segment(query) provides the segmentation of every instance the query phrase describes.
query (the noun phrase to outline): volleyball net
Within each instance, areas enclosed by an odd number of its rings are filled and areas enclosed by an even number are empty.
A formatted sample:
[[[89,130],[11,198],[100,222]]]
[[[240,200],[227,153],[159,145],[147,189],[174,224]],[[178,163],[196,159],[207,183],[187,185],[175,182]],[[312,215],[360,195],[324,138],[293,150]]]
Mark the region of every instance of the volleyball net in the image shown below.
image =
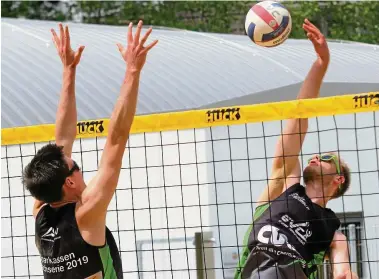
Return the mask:
[[[379,161],[378,156],[379,134],[379,91],[360,94],[305,100],[142,116],[136,117],[132,129],[132,133],[127,145],[118,186],[107,215],[107,225],[113,233],[122,257],[124,278],[194,278],[198,279],[233,278],[243,247],[243,237],[251,223],[258,196],[267,184],[276,143],[288,118],[309,118],[309,128],[300,156],[302,167],[312,155],[333,151],[337,153],[349,164],[351,171],[351,188],[343,197],[330,202],[328,206],[336,212],[341,221],[341,229],[348,238],[351,267],[362,278],[379,278]],[[38,149],[48,142],[54,141],[54,125],[2,129],[2,174],[1,189],[2,197],[1,244],[2,278],[39,278],[42,274],[42,265],[34,239],[34,221],[32,215],[32,199],[21,184],[22,169],[26,166]],[[93,177],[98,167],[108,130],[109,119],[78,122],[78,136],[73,149],[73,159],[80,164],[86,181]],[[330,265],[326,262],[320,269],[320,278],[330,279]]]

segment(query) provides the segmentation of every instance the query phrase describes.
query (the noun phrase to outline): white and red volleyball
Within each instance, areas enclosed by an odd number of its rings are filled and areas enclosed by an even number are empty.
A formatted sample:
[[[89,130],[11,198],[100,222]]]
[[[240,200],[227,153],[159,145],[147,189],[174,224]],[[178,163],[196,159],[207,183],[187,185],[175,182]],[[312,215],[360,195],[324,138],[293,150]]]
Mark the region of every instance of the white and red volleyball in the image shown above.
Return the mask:
[[[266,47],[273,47],[282,44],[290,35],[292,27],[292,20],[289,12],[283,4],[273,1],[263,1],[254,5],[249,11],[246,16],[245,23],[245,27],[246,33],[255,44]]]

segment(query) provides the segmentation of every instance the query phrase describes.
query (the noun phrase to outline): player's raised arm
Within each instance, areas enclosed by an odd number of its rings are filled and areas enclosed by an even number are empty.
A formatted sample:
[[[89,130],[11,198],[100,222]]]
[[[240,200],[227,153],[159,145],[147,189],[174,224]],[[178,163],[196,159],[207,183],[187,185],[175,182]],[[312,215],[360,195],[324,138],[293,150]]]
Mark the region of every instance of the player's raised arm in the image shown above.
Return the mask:
[[[77,113],[76,109],[75,86],[76,68],[80,60],[84,47],[85,46],[80,46],[76,53],[72,50],[70,42],[70,35],[68,26],[64,27],[59,23],[59,38],[54,29],[51,29],[53,37],[53,41],[60,57],[63,67],[63,82],[56,117],[56,131],[55,129],[56,144],[60,146],[64,146],[63,151],[66,156],[71,157],[73,143],[76,137],[76,133]]]
[[[308,119],[289,119],[277,143],[273,163],[271,176],[268,185],[258,200],[259,205],[264,204],[276,198],[289,186],[300,181],[301,171],[298,158],[308,127]],[[314,47],[317,57],[310,70],[298,94],[297,99],[305,99],[318,97],[322,81],[328,68],[330,57],[328,46],[325,38],[319,30],[319,29],[306,19],[303,25],[303,29],[307,32],[307,36],[312,43]]]
[[[128,43],[127,48],[123,48],[119,43],[118,46],[120,52],[127,65],[124,81],[121,87],[120,94],[110,119],[108,135],[100,163],[97,175],[90,183],[88,188],[83,192],[82,199],[82,205],[79,214],[81,217],[81,223],[86,227],[91,226],[95,224],[100,226],[100,222],[105,222],[105,218],[108,206],[112,198],[118,182],[123,157],[131,126],[135,115],[141,71],[145,63],[147,54],[159,41],[155,41],[145,47],[144,45],[153,29],[149,28],[145,35],[140,39],[142,24],[142,20],[138,24],[134,38],[132,32],[132,24],[129,25],[128,34]]]
[[[55,132],[56,144],[63,147],[63,151],[66,156],[71,157],[73,143],[76,136],[76,127],[77,117],[75,93],[75,84],[76,68],[80,60],[81,55],[84,49],[84,46],[80,46],[76,52],[73,51],[70,44],[70,36],[68,27],[63,28],[62,24],[59,24],[59,38],[54,29],[51,29],[52,39],[62,62],[63,68],[63,79],[59,102],[56,117],[56,128]],[[36,216],[39,210],[45,203],[36,199],[33,206],[33,215]]]

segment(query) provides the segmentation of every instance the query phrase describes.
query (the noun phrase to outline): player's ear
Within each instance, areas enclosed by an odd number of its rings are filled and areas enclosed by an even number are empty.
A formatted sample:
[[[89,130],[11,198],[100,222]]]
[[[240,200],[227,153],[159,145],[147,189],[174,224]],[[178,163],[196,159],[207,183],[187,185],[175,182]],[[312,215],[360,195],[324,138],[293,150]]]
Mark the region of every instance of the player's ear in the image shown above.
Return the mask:
[[[67,177],[65,181],[65,186],[70,188],[74,188],[75,186],[74,182],[73,181],[70,177]]]
[[[345,177],[342,175],[338,175],[335,177],[335,181],[337,185],[340,185],[344,183],[345,181]]]

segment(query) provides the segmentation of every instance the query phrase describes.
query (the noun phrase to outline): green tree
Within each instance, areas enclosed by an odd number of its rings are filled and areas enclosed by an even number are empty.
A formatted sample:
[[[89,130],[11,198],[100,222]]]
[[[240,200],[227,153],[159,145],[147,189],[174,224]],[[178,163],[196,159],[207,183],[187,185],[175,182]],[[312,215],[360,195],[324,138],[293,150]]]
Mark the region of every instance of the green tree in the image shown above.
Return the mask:
[[[352,1],[344,2],[340,1],[318,2],[285,2],[286,7],[290,10],[293,21],[293,29],[291,33],[291,38],[301,38],[305,37],[302,25],[304,18],[308,18],[330,39],[356,41],[368,43],[379,43],[379,2],[373,1]]]
[[[55,20],[63,21],[70,20],[79,15],[81,22],[86,23],[117,25],[126,25],[131,21],[136,23],[139,19],[143,19],[146,25],[160,26],[207,32],[232,33],[243,34],[246,13],[258,1],[128,1],[1,1],[2,17],[22,17],[30,19]],[[302,28],[303,18],[309,18],[329,39],[358,41],[369,43],[379,43],[379,1],[348,1],[344,2],[338,1],[333,2],[319,1],[284,1],[283,3],[291,13],[292,21],[292,30],[290,38],[305,38],[305,34]]]
[[[346,2],[342,3],[338,2],[330,2],[325,8],[329,17],[328,20],[328,34],[329,38],[348,40],[370,43],[379,43],[379,2],[375,1],[370,2],[362,1],[357,2]]]
[[[120,11],[123,2],[111,1],[78,1],[76,7],[77,13],[81,15],[81,19],[83,23],[102,24],[110,24],[108,25],[118,24],[117,17]]]
[[[1,4],[2,11],[1,12],[2,17],[18,17],[30,19],[49,20],[55,20],[59,21],[68,20],[72,19],[71,7],[70,3],[66,3],[58,1],[2,1]]]

